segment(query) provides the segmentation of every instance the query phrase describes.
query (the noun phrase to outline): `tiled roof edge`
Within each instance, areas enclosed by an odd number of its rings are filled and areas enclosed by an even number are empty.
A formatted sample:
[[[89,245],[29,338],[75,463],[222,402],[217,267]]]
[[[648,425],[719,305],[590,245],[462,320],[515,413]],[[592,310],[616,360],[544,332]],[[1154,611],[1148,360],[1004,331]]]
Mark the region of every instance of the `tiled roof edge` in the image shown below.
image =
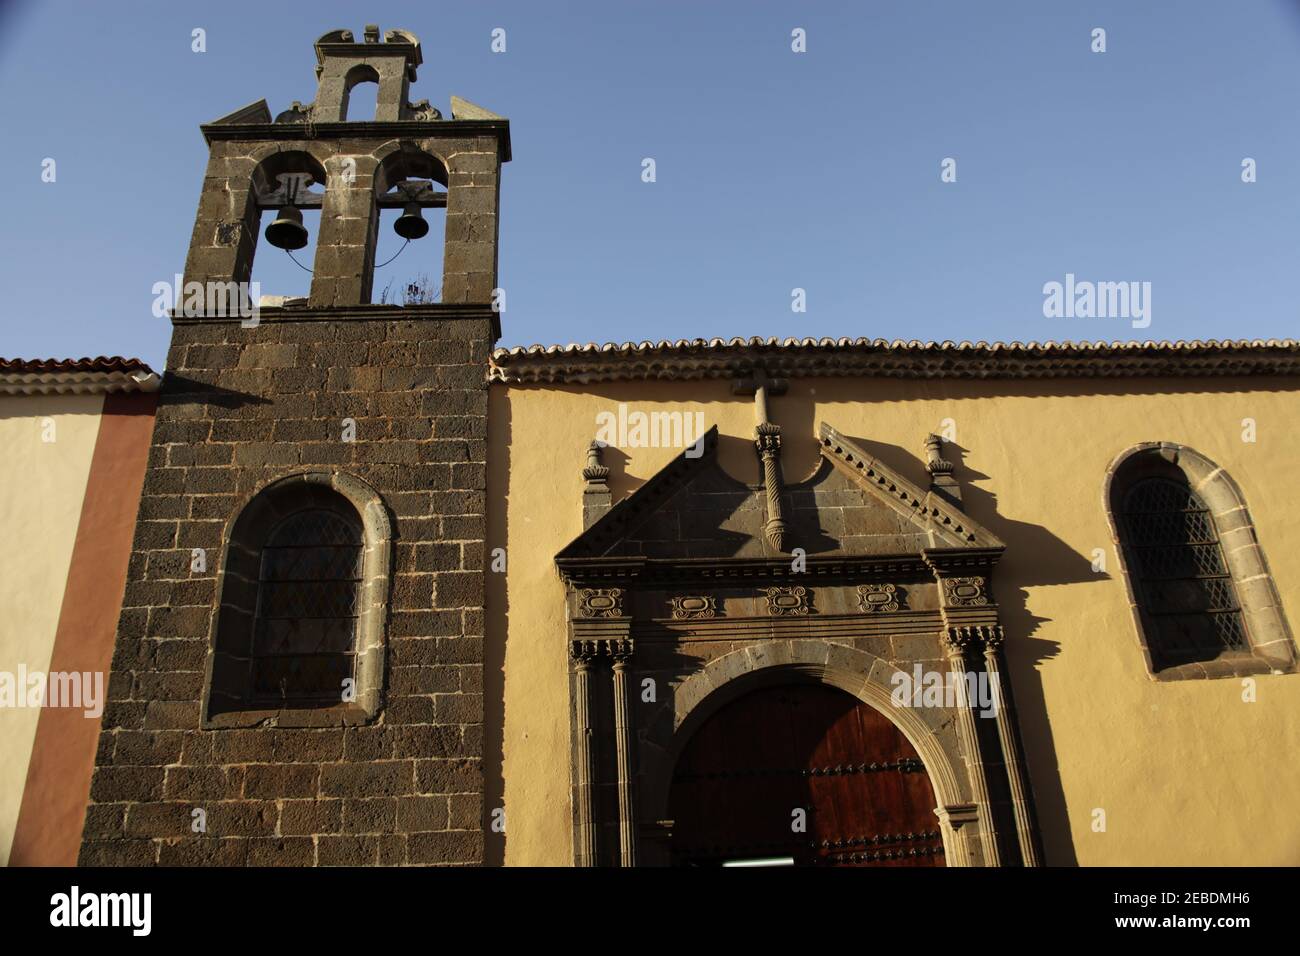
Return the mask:
[[[929,342],[857,338],[753,338],[737,338],[500,348],[493,351],[488,380],[507,383],[583,384],[604,381],[644,379],[691,379],[733,377],[761,364],[769,374],[796,377],[867,375],[912,378],[1001,378],[1274,375],[1300,375],[1300,341],[1280,340],[1001,343]]]
[[[118,356],[106,357],[67,359],[0,359],[0,395],[91,394],[103,394],[117,392],[153,392],[159,388],[160,376],[141,360]]]

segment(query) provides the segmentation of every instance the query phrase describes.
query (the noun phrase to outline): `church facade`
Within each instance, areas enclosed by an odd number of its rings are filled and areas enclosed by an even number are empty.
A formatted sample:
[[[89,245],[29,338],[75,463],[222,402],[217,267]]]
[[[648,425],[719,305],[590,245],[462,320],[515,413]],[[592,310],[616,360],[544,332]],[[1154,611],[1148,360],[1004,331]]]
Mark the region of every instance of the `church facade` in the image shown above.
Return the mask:
[[[642,863],[794,856],[798,862],[918,862],[952,865],[1286,865],[1300,862],[1300,840],[1274,798],[1297,787],[1286,754],[1296,741],[1290,535],[1297,523],[1285,494],[1287,419],[1296,402],[1293,343],[1010,346],[792,340],[658,343],[499,351],[494,358],[489,461],[489,539],[509,542],[508,574],[488,576],[489,652],[489,674],[500,673],[503,802],[510,814],[506,863],[615,862],[624,846]],[[595,467],[581,456],[592,431],[622,406],[667,419],[700,413],[710,428],[700,448],[643,447],[631,426],[629,447],[599,449]],[[967,701],[928,691],[950,672],[968,675]],[[793,809],[808,808],[812,841],[788,832]],[[839,704],[792,696],[831,686]],[[778,770],[796,770],[805,785],[782,791]],[[888,808],[884,818],[853,816],[861,806]]]
[[[422,57],[414,35],[367,27],[361,40],[337,30],[317,41],[317,99],[274,116],[262,101],[201,127],[211,150],[185,270],[186,286],[240,288],[261,242],[297,248],[305,209],[322,210],[310,296],[245,314],[178,309],[148,449],[121,449],[144,473],[132,543],[117,545],[125,571],[96,749],[84,751],[76,857],[82,865],[665,865],[964,866],[1300,864],[1300,825],[1279,795],[1300,791],[1300,690],[1293,630],[1300,562],[1287,544],[1300,530],[1290,488],[1300,349],[1294,341],[1048,345],[755,338],[496,349],[503,321],[497,260],[501,167],[512,158],[508,120],[454,96],[449,118],[409,93]],[[446,208],[441,302],[371,304],[380,210],[403,209],[399,233],[419,240],[422,210]],[[362,81],[379,85],[374,119],[348,119],[348,94]],[[58,862],[60,851],[33,838],[18,863]]]

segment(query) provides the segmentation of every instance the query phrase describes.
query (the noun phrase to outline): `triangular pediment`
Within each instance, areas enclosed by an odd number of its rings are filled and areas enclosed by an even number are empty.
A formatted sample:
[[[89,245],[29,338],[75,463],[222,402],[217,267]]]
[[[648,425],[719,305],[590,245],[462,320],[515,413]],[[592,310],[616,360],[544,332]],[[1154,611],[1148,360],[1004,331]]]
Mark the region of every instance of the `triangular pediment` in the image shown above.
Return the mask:
[[[266,100],[260,99],[212,121],[207,125],[252,124],[269,124],[272,118]]]
[[[826,424],[819,428],[820,461],[810,477],[785,485],[781,491],[785,522],[782,549],[775,548],[763,530],[769,517],[769,494],[764,485],[741,482],[724,472],[717,460],[718,434],[715,426],[703,437],[703,449],[687,449],[607,513],[556,556],[560,560],[656,561],[785,560],[798,547],[812,560],[867,559],[919,555],[929,550],[1002,549],[1000,540],[941,496],[914,484]]]
[[[889,506],[930,537],[928,548],[962,548],[999,549],[1005,546],[995,535],[943,497],[930,490],[922,489],[826,423],[819,425],[818,435],[822,458],[852,477],[856,485],[874,496],[876,501]]]

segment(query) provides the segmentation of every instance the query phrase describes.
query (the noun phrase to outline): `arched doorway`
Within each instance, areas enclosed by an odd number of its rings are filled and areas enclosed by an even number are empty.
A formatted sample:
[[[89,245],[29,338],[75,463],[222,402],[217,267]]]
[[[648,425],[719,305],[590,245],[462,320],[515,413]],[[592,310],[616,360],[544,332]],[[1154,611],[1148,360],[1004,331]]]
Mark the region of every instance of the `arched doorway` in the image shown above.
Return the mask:
[[[672,826],[672,860],[677,865],[716,865],[776,861],[805,865],[943,866],[944,859],[933,788],[915,749],[897,727],[876,710],[841,689],[810,683],[763,688],[739,697],[707,718],[686,744],[675,769],[669,803]]]

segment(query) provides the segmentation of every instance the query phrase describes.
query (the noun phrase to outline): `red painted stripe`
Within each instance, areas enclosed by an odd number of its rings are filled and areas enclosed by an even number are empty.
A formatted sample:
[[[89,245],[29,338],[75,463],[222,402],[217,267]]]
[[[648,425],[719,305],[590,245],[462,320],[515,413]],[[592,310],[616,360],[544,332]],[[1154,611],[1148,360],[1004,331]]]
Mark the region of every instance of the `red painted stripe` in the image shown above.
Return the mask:
[[[102,672],[105,694],[153,425],[157,394],[136,393],[106,395],[59,617],[50,667],[51,672]],[[81,709],[44,707],[40,715],[8,865],[76,865],[100,729],[100,719],[86,717]]]

